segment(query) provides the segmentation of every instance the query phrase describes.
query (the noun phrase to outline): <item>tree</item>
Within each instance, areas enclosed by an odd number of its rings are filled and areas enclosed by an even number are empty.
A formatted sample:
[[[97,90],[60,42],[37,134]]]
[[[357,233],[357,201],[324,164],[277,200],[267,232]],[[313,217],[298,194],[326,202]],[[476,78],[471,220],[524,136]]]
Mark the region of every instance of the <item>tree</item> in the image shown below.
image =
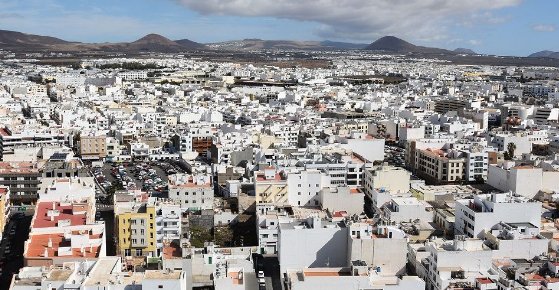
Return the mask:
[[[507,144],[507,150],[504,154],[505,159],[508,160],[512,160],[514,158],[514,154],[516,149],[516,144],[512,142]]]

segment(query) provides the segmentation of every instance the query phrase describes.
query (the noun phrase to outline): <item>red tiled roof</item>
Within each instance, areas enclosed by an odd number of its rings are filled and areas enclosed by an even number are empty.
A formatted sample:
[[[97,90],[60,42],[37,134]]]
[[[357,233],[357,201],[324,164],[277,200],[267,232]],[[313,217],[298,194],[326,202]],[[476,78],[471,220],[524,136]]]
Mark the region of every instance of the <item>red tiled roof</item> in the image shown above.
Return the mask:
[[[99,252],[99,247],[84,247],[84,252],[83,254],[80,248],[72,248],[71,255],[61,256],[58,255],[58,251],[60,247],[71,247],[70,241],[64,241],[64,234],[45,234],[43,235],[32,235],[29,241],[29,245],[25,255],[26,258],[39,257],[51,258],[54,257],[73,257],[96,258]],[[47,249],[48,257],[45,257],[45,249]],[[100,238],[97,236],[89,236],[92,238]],[[52,247],[49,247],[49,240],[52,244]]]
[[[54,202],[55,206],[54,209],[59,211],[59,214],[51,219],[48,215],[49,210],[53,210],[53,202],[40,202],[37,206],[36,213],[33,225],[32,224],[33,228],[38,228],[57,227],[59,220],[70,220],[72,226],[81,225],[86,225],[86,213],[78,214],[74,214],[73,209],[78,205],[67,205],[61,206],[60,203]],[[82,207],[79,207],[81,212]]]

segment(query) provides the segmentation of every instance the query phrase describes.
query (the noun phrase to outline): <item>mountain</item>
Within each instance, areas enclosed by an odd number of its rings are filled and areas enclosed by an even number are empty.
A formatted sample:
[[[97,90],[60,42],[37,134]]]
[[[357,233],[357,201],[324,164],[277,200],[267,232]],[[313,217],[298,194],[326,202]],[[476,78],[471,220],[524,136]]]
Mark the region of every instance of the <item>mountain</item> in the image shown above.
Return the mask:
[[[179,52],[185,49],[181,45],[167,38],[157,34],[149,34],[133,42],[124,45],[127,51],[134,51],[141,52],[139,51],[160,52]]]
[[[125,52],[129,53],[148,52],[152,52],[173,53],[205,48],[204,45],[185,39],[179,40],[176,42],[157,34],[149,34],[133,42],[127,43],[88,43],[70,42],[60,39],[52,37],[35,35],[12,31],[0,30],[0,48],[17,52],[59,51],[72,52]]]
[[[537,58],[555,58],[559,59],[559,52],[557,52],[545,50],[546,51],[542,51],[534,53],[528,56],[528,57]]]
[[[322,41],[320,44],[325,47],[331,47],[337,49],[357,50],[367,47],[367,44],[356,43],[338,42],[326,40],[327,41]]]
[[[344,50],[361,49],[368,45],[364,44],[358,44],[341,42],[327,41],[302,41],[280,40],[245,39],[239,40],[230,41],[208,44],[208,46],[215,49],[232,50],[307,50]]]
[[[386,36],[377,40],[371,44],[364,48],[367,50],[380,51],[398,53],[410,53],[433,54],[456,54],[453,52],[445,49],[425,47],[421,46],[417,46],[399,38],[392,36]]]
[[[48,48],[52,46],[61,45],[66,45],[72,43],[64,40],[52,37],[35,35],[12,31],[0,30],[0,48],[7,49],[44,49]]]
[[[470,49],[464,48],[458,48],[453,51],[454,52],[460,54],[468,54],[475,55],[478,54],[474,51]]]
[[[194,49],[192,50],[198,49],[202,49],[206,48],[206,46],[200,43],[195,42],[188,39],[181,39],[179,40],[175,40],[175,43],[177,43],[182,46],[188,49]]]

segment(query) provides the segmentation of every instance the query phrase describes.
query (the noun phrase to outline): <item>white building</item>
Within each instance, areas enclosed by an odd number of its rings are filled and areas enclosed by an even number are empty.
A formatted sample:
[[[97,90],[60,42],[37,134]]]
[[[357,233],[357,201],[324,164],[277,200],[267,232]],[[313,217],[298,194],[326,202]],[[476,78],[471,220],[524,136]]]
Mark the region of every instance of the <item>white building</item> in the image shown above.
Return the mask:
[[[294,269],[309,268],[332,267],[343,267],[347,266],[348,229],[343,222],[335,222],[323,220],[317,217],[312,217],[305,220],[297,221],[280,225],[278,245],[278,257],[280,264],[280,272],[285,274],[287,270]]]
[[[483,194],[477,195],[472,199],[464,199],[456,201],[455,210],[455,234],[468,236],[472,238],[477,237],[481,237],[483,231],[489,231],[502,222],[509,223],[530,223],[539,229],[541,222],[541,212],[542,206],[540,202],[530,202],[527,198],[513,195],[509,193],[494,193],[490,194]]]
[[[169,184],[168,182],[169,190],[169,198],[180,203],[181,208],[185,210],[192,210],[213,209],[214,203],[214,197],[212,184],[210,176],[201,174],[195,175],[176,174],[168,176]]]
[[[310,170],[305,170],[295,173],[290,173],[287,175],[288,193],[288,203],[293,206],[320,206],[320,198],[319,193],[322,189],[330,186],[330,176],[327,175],[316,169],[308,169]]]

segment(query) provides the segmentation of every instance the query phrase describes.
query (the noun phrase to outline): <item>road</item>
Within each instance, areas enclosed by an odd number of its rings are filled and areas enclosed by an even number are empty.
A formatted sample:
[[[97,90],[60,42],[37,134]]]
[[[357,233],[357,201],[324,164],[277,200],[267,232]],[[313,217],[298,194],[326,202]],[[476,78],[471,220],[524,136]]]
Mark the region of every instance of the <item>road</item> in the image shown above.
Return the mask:
[[[262,266],[263,264],[263,269],[266,280],[266,289],[269,290],[273,289],[274,290],[283,290],[283,286],[282,279],[280,273],[280,267],[278,258],[275,256],[264,256]]]
[[[32,215],[26,214],[20,214],[16,216],[14,214],[8,223],[5,228],[2,241],[0,245],[0,259],[2,274],[0,277],[0,290],[9,289],[9,287],[13,274],[18,273],[23,266],[23,254],[25,241],[28,239]],[[9,235],[13,228],[15,230],[15,234]]]

